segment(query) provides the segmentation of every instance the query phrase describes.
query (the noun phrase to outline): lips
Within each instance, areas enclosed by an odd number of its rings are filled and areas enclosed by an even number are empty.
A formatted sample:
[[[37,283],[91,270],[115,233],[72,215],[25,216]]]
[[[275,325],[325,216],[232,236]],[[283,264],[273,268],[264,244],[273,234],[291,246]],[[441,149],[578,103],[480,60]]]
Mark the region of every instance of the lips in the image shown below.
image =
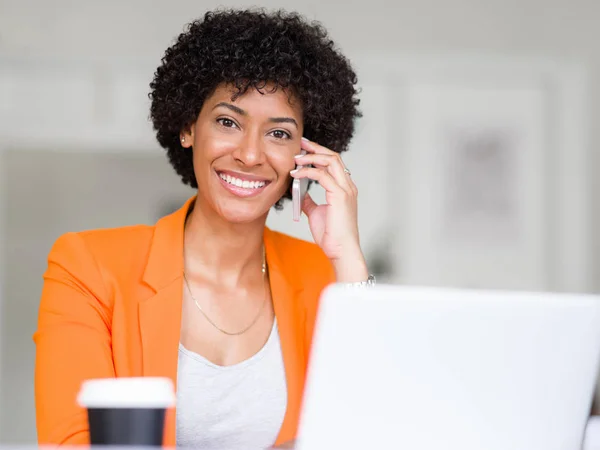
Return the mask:
[[[223,186],[231,193],[239,197],[251,197],[257,195],[263,191],[266,186],[271,182],[267,179],[263,179],[257,176],[248,174],[242,174],[226,171],[218,171],[217,174]]]
[[[219,173],[219,177],[223,180],[230,184],[234,185],[238,187],[241,187],[249,189],[254,189],[264,187],[268,181],[264,180],[250,180],[242,178],[238,178],[224,173]]]

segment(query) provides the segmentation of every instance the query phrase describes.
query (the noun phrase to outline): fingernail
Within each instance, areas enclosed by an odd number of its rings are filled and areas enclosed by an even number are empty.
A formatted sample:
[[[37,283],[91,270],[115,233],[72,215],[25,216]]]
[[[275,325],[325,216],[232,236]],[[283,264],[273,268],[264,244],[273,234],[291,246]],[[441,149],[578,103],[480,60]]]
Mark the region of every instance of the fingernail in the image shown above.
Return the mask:
[[[306,142],[310,142],[307,138],[303,137],[300,139]]]
[[[306,156],[302,154],[298,154],[293,157],[295,158],[300,158],[304,156]]]
[[[291,170],[290,173],[290,174],[294,174],[299,171],[298,170],[298,169],[293,169],[295,170]]]

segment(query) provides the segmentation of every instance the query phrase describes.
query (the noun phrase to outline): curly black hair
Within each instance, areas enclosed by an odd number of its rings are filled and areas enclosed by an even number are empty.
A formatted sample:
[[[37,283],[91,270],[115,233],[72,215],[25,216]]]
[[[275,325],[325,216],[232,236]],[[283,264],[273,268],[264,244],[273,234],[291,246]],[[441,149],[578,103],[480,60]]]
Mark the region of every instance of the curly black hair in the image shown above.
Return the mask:
[[[180,141],[180,132],[196,120],[205,101],[222,82],[235,86],[236,96],[242,95],[251,87],[261,90],[267,83],[285,89],[301,102],[304,122],[304,136],[336,152],[346,151],[354,132],[354,120],[360,116],[356,74],[347,59],[340,53],[322,25],[317,22],[309,22],[298,14],[280,10],[270,13],[262,9],[230,10],[209,11],[203,18],[190,23],[172,46],[165,53],[150,85],[150,115],[158,142],[166,151],[171,164],[184,183],[194,188],[198,187],[193,168],[192,150],[182,148]],[[275,206],[281,209],[281,199]],[[283,198],[291,198],[289,191]]]

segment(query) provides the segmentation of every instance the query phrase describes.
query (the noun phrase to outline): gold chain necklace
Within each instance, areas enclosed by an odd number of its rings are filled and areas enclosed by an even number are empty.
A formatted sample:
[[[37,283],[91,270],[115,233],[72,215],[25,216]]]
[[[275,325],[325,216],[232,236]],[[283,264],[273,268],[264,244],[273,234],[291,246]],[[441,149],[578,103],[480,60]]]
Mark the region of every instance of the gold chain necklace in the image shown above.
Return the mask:
[[[262,269],[263,281],[264,295],[263,301],[259,309],[257,314],[249,325],[240,331],[236,332],[230,332],[225,330],[221,328],[212,321],[204,311],[199,304],[192,292],[187,278],[184,270],[183,274],[185,283],[187,287],[188,291],[196,306],[210,324],[219,331],[227,335],[231,336],[235,336],[243,334],[249,330],[258,320],[261,315],[265,305],[266,304],[267,294],[265,282],[266,272],[266,265],[265,250],[263,245],[263,254]]]

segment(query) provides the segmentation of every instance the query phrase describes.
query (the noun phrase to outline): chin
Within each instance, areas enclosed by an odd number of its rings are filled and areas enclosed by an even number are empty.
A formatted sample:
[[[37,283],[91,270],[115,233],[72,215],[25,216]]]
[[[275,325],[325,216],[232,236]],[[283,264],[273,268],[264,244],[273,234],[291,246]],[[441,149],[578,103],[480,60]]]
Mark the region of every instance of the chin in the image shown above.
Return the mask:
[[[240,224],[251,223],[264,218],[268,214],[270,207],[266,208],[262,208],[257,205],[239,205],[240,202],[232,202],[230,201],[228,205],[223,205],[217,208],[218,213],[225,221],[236,224]]]

